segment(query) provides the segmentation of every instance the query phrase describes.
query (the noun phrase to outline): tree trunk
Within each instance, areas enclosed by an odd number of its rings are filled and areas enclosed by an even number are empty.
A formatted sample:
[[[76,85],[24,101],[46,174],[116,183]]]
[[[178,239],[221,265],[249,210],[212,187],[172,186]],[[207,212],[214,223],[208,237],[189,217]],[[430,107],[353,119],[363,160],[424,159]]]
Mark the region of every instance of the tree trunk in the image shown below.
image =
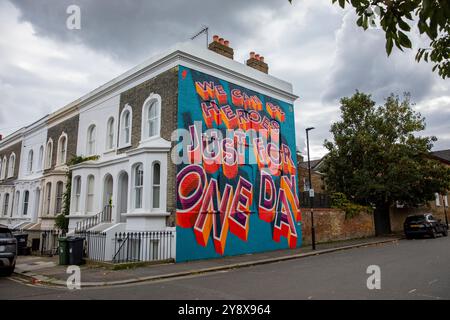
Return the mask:
[[[389,234],[391,233],[390,216],[390,203],[379,203],[381,204],[377,204],[374,212],[375,232],[377,236]]]

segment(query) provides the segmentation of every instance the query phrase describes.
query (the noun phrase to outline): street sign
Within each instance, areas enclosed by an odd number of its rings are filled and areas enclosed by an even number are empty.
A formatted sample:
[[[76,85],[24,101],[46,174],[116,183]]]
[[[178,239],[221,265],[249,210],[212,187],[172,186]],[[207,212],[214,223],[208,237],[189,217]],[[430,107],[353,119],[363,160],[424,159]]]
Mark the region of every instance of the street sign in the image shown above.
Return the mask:
[[[309,189],[309,197],[312,198],[314,197],[314,189]]]

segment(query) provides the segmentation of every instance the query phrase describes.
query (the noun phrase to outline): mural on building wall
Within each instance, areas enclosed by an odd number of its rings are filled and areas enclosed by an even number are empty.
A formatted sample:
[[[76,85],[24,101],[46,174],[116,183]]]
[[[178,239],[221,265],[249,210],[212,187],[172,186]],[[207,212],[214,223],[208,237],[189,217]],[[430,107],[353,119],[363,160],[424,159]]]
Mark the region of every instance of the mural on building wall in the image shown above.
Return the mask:
[[[178,128],[185,132],[179,140],[176,151],[183,160],[177,164],[177,260],[181,261],[265,251],[300,246],[301,242],[300,214],[295,159],[295,137],[294,114],[292,105],[180,65],[179,74]]]

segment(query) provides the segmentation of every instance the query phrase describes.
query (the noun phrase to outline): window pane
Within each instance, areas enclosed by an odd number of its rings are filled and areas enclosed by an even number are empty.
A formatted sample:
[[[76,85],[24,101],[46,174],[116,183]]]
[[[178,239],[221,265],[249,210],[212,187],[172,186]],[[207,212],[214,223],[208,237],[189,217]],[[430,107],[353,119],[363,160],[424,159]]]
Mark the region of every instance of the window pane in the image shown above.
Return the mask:
[[[88,185],[87,204],[87,209],[85,209],[89,212],[93,212],[94,206],[94,177],[90,176],[88,179]]]
[[[8,214],[9,202],[9,194],[6,194],[5,196],[4,203],[3,214],[6,215]]]
[[[142,192],[141,187],[137,187],[135,190],[135,208],[142,208]]]
[[[159,185],[160,183],[160,165],[159,163],[155,163],[153,169],[153,184]]]
[[[152,119],[155,118],[156,114],[156,103],[154,100],[149,107],[148,115],[148,119]]]
[[[47,193],[46,210],[46,211],[47,216],[50,212],[51,193],[51,184],[49,184],[51,183],[47,184]]]
[[[142,186],[143,184],[143,167],[144,166],[140,165],[136,167],[135,176],[135,186]]]
[[[27,190],[24,195],[23,210],[23,215],[27,215],[28,209],[29,197],[29,193]]]
[[[153,189],[153,208],[159,208],[160,206],[160,187],[158,186],[154,186]]]
[[[155,132],[155,121],[153,120],[149,120],[148,123],[148,135],[149,137],[153,137],[156,133]]]

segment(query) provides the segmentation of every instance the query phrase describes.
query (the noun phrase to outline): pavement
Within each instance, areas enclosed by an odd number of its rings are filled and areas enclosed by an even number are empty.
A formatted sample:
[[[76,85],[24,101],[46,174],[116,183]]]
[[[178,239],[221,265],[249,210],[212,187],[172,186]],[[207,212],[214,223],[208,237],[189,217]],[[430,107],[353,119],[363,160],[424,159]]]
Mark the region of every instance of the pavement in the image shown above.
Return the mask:
[[[98,287],[117,286],[135,283],[153,281],[229,270],[296,259],[360,247],[372,246],[399,241],[399,236],[390,236],[388,237],[377,237],[318,244],[317,250],[312,251],[310,246],[295,249],[281,250],[245,255],[179,263],[171,263],[118,270],[111,270],[105,267],[86,265],[81,266],[81,287]],[[68,276],[67,267],[58,265],[58,257],[19,256],[16,264],[15,275],[19,277],[24,281],[33,284],[65,287]]]

